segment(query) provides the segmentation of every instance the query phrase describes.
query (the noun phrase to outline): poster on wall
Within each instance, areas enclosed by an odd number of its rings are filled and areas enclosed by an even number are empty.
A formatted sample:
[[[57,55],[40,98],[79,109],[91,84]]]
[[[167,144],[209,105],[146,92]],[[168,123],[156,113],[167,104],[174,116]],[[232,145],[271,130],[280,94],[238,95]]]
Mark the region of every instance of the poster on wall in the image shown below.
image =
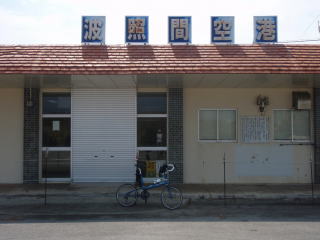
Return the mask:
[[[247,143],[264,143],[269,141],[269,117],[263,116],[242,116],[241,119],[241,138],[242,142]]]
[[[150,160],[145,162],[147,163],[146,166],[147,164],[146,171],[146,177],[156,177],[156,161],[152,161]]]
[[[60,121],[52,121],[52,131],[60,131]]]

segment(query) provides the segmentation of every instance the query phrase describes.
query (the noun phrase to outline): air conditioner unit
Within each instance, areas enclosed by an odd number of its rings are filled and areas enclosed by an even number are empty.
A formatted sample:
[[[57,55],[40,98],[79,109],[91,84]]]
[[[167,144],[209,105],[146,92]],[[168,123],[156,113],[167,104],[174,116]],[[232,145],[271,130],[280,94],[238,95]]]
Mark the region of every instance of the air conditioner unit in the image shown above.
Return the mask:
[[[292,92],[292,104],[293,108],[298,110],[311,109],[311,96],[309,92]]]

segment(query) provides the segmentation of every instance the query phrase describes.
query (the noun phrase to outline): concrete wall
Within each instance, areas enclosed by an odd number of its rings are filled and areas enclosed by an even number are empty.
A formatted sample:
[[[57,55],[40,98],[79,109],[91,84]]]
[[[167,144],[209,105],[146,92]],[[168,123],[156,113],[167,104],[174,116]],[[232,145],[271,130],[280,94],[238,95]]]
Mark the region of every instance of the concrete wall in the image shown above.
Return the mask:
[[[22,183],[23,177],[23,118],[23,89],[16,89],[0,88],[0,183]]]
[[[225,154],[226,164],[226,183],[305,183],[310,182],[310,159],[313,155],[313,148],[309,145],[289,145],[281,146],[280,143],[272,140],[272,109],[289,109],[292,107],[291,96],[293,89],[213,89],[184,89],[184,181],[186,183],[223,183],[223,159]],[[198,112],[200,108],[229,108],[237,110],[238,118],[238,138],[236,142],[223,143],[221,142],[202,142],[198,140]],[[270,117],[270,141],[267,143],[242,143],[240,139],[240,116],[256,116],[260,115],[256,103],[256,99],[259,94],[269,97],[270,105],[266,107],[265,115]],[[308,90],[312,95],[312,89],[298,89],[301,91]]]

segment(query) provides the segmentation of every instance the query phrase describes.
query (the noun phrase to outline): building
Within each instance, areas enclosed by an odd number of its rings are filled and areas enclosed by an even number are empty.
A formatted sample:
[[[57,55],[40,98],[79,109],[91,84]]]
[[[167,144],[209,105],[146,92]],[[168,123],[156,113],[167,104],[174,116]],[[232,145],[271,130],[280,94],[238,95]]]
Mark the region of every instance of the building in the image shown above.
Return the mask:
[[[176,163],[177,170],[171,179],[177,183],[223,183],[225,168],[227,183],[307,183],[311,181],[311,168],[316,182],[320,182],[320,77],[320,45],[294,45],[268,44],[264,45],[249,45],[119,46],[0,46],[0,183],[37,183],[47,176],[49,181],[94,182],[114,182],[133,181],[137,154],[145,175],[150,178],[156,177],[158,168],[167,161]]]

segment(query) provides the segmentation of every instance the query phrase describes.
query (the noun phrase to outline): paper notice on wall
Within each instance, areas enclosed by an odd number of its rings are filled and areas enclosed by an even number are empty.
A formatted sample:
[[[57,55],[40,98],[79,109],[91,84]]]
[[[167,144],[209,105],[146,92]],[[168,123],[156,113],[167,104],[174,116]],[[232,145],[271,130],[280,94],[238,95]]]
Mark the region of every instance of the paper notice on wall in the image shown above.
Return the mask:
[[[52,124],[52,131],[60,131],[60,121],[53,121]]]
[[[156,177],[156,161],[147,161],[146,177]]]
[[[261,143],[269,141],[269,117],[261,116],[242,116],[241,119],[241,138],[242,142],[249,143]]]

